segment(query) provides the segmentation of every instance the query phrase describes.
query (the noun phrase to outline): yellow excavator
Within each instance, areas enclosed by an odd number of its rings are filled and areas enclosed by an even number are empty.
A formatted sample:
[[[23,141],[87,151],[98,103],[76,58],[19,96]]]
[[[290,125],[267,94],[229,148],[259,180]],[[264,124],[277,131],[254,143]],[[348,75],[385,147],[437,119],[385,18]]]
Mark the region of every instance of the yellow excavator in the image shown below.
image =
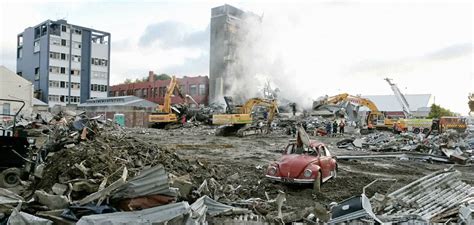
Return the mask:
[[[167,87],[163,105],[158,105],[156,111],[149,116],[148,121],[151,127],[156,128],[164,128],[168,125],[175,124],[178,120],[178,116],[172,112],[171,102],[171,98],[175,90],[180,97],[186,101],[185,97],[182,93],[179,87],[178,82],[175,76],[172,76],[169,86]]]
[[[393,127],[394,121],[390,119],[385,118],[384,114],[378,110],[377,106],[371,100],[364,98],[350,95],[346,93],[342,93],[334,96],[328,97],[324,99],[317,102],[313,103],[313,108],[317,108],[322,105],[332,104],[336,104],[344,101],[348,101],[359,105],[366,106],[370,110],[366,118],[366,128],[370,130],[373,129],[390,129]]]
[[[225,114],[214,114],[212,118],[212,123],[215,125],[224,125],[218,128],[215,135],[223,136],[227,136],[236,135],[240,137],[256,134],[264,132],[263,127],[259,126],[258,124],[254,124],[254,119],[252,115],[252,112],[255,106],[262,106],[266,108],[267,112],[263,113],[267,116],[266,127],[266,132],[268,132],[275,115],[278,111],[278,106],[275,100],[266,99],[260,98],[252,98],[248,100],[242,105],[234,105],[231,97],[225,96],[224,98],[227,106]]]

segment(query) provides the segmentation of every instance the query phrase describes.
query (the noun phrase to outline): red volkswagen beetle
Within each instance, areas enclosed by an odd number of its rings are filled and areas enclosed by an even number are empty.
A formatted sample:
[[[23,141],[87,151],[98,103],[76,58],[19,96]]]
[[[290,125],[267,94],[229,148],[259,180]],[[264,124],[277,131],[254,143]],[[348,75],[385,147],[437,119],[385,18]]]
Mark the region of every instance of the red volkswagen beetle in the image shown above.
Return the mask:
[[[283,152],[283,156],[276,162],[270,164],[266,172],[266,177],[272,180],[290,183],[313,184],[314,190],[319,192],[320,190],[321,183],[326,181],[331,178],[336,178],[337,164],[335,159],[331,155],[327,147],[323,143],[311,140],[307,146],[303,145],[302,142],[290,141],[290,143]]]

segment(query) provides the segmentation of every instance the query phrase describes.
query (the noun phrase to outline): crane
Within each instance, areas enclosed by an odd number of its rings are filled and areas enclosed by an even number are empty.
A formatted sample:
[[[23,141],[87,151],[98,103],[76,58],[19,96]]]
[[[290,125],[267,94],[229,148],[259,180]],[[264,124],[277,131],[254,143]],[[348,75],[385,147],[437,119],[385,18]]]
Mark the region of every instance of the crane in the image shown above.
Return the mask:
[[[397,99],[402,107],[402,109],[406,117],[412,117],[412,114],[409,107],[409,104],[405,97],[401,92],[395,83],[392,83],[390,78],[386,78],[383,80],[386,80],[389,84]]]

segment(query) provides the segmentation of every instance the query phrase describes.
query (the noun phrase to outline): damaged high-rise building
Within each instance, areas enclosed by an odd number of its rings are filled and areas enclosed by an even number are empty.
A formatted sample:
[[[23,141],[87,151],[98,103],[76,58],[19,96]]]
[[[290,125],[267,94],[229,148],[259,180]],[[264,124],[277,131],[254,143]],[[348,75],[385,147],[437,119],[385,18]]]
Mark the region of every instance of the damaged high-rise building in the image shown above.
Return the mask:
[[[239,50],[246,42],[246,35],[251,27],[248,22],[261,19],[251,12],[246,12],[235,7],[226,4],[218,7],[212,8],[211,12],[210,39],[210,49],[209,90],[209,102],[223,101],[222,97],[230,94],[230,89],[234,81],[243,75],[244,64]]]

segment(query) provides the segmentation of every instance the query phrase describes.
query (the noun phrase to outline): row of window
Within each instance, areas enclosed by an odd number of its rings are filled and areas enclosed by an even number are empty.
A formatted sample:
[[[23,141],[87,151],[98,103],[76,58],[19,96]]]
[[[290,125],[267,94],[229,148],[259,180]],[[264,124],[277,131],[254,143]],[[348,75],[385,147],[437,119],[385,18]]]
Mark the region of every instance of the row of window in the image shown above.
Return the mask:
[[[49,83],[49,87],[58,88],[69,88],[69,82],[65,81],[60,81],[50,80]],[[80,89],[80,83],[75,82],[71,82],[71,89]]]
[[[50,66],[49,69],[50,73],[61,74],[66,74],[66,67],[60,67],[54,66]],[[79,76],[80,74],[80,70],[76,69],[72,69],[70,72],[72,76],[73,75]]]
[[[107,66],[108,64],[108,60],[104,59],[96,58],[92,58],[91,63],[93,64],[91,65],[103,66]]]
[[[68,46],[70,45],[70,41],[66,39],[63,39],[54,37],[50,37],[50,41],[52,45],[65,46],[69,47]],[[81,47],[81,42],[76,41],[72,41],[72,46],[73,48],[80,49]]]
[[[61,102],[68,103],[70,99],[71,103],[79,103],[80,101],[80,97],[78,96],[74,96],[56,95],[49,95],[48,98],[49,101],[52,102]]]
[[[69,54],[63,53],[54,52],[50,52],[49,55],[51,59],[66,60],[70,59],[69,58]],[[75,62],[80,62],[81,60],[81,56],[77,55],[72,55],[72,56],[71,60]]]
[[[92,71],[91,74],[92,77],[98,79],[106,79],[108,78],[107,74],[109,73],[105,72],[97,71]]]
[[[68,27],[65,25],[61,25],[61,31],[64,32],[68,33],[69,31]],[[73,34],[81,35],[82,33],[82,31],[78,29],[73,29]]]
[[[95,84],[91,84],[91,91],[107,92],[108,86],[106,85]]]
[[[131,90],[125,91],[126,90],[119,91],[115,91],[115,93],[111,93],[111,95],[118,96],[133,95],[139,97],[147,98],[148,97],[164,97],[166,94],[166,87],[160,87],[156,88],[147,88]],[[181,94],[188,94],[192,96],[203,96],[207,95],[206,90],[206,85],[204,84],[191,84],[193,85],[189,85],[189,90],[187,93],[184,87],[184,85],[180,85],[180,89],[183,93]],[[174,93],[175,95],[178,93]]]

